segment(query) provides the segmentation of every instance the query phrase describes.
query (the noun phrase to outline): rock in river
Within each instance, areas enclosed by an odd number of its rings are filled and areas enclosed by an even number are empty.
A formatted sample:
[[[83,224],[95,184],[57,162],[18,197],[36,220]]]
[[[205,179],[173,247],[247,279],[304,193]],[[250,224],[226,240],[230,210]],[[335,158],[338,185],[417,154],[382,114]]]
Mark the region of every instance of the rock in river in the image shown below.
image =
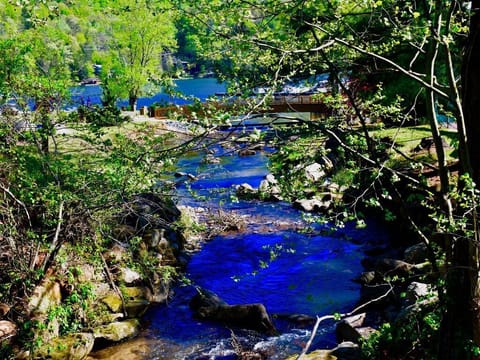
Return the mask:
[[[191,299],[190,306],[196,316],[201,319],[206,319],[221,322],[228,326],[235,326],[247,329],[251,329],[265,334],[273,335],[277,332],[268,314],[264,305],[259,303],[251,304],[228,305],[214,293],[201,289],[197,289],[198,293]]]

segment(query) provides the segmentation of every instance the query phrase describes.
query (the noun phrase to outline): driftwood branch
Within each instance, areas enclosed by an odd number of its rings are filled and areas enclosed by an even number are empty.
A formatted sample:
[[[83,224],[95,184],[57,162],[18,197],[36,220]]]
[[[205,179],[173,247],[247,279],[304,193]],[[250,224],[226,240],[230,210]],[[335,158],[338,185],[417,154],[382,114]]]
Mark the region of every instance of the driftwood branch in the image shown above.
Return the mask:
[[[301,360],[308,351],[316,335],[319,326],[322,321],[330,319],[335,319],[335,316],[331,315],[324,315],[326,316],[318,317],[317,315],[317,319],[312,331],[312,333],[305,347],[302,352],[297,358],[297,360]]]

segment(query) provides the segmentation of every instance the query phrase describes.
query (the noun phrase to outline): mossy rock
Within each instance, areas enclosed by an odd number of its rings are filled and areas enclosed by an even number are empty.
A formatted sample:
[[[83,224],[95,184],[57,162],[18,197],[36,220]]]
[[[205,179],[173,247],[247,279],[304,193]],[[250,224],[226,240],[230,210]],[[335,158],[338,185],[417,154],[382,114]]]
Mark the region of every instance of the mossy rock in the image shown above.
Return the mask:
[[[143,315],[149,307],[150,303],[148,300],[144,300],[140,299],[139,300],[127,301],[125,305],[125,309],[128,317],[131,318],[139,317]]]
[[[49,343],[42,346],[33,354],[32,358],[35,359],[68,360],[82,360],[86,358],[93,348],[95,338],[93,334],[87,333],[78,333],[70,335],[56,338],[50,341]]]
[[[126,301],[131,300],[148,299],[150,291],[147,287],[138,286],[134,286],[132,287],[122,287],[121,290]]]
[[[332,355],[330,350],[317,350],[310,353],[306,354],[302,357],[302,360],[337,360],[337,357]],[[294,355],[289,357],[285,360],[296,360],[298,357],[298,355]]]
[[[115,292],[111,292],[101,299],[101,300],[112,312],[117,313],[122,311],[123,306],[121,297]]]
[[[148,308],[151,302],[146,298],[149,296],[146,288],[140,287],[123,287],[122,290],[125,302],[125,309],[128,317],[132,317],[130,318],[141,316]],[[118,313],[123,311],[123,306],[121,297],[115,292],[111,292],[101,299],[101,300],[108,308],[112,313]]]
[[[140,323],[138,319],[131,319],[126,321],[116,322],[95,328],[94,331],[94,335],[95,339],[100,338],[115,342],[134,337],[134,336],[138,335],[140,328]]]

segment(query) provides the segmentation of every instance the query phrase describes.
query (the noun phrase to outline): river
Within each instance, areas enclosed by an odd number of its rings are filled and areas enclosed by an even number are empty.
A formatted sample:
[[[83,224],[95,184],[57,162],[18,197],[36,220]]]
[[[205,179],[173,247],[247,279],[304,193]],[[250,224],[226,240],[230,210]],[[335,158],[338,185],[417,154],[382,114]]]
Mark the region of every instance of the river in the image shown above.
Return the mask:
[[[228,148],[217,145],[203,152],[191,154],[178,162],[179,170],[196,175],[198,180],[177,186],[179,205],[198,206],[215,212],[220,208],[225,211],[233,211],[248,222],[246,230],[217,237],[203,246],[202,250],[192,256],[187,266],[186,275],[194,285],[213,291],[229,304],[263,303],[270,314],[274,314],[274,323],[282,335],[274,337],[268,337],[235,328],[235,335],[247,346],[268,355],[268,359],[284,359],[287,355],[300,352],[311,334],[311,327],[282,320],[282,315],[305,314],[312,317],[352,310],[359,298],[360,286],[351,280],[362,272],[363,247],[385,241],[386,233],[372,223],[366,230],[360,230],[350,225],[327,236],[325,225],[306,224],[302,213],[285,202],[230,201],[235,185],[246,183],[256,187],[268,172],[268,153],[274,149],[266,149],[248,157],[239,156]],[[153,307],[144,318],[149,323],[148,336],[155,338],[148,359],[234,359],[230,330],[219,324],[198,321],[193,316],[188,304],[195,291],[194,286],[178,286],[170,303]],[[327,322],[320,328],[313,347],[331,348],[335,346],[334,322]],[[221,161],[217,164],[206,164],[202,161],[207,153],[213,153]],[[190,196],[192,189],[197,196]]]
[[[313,326],[283,320],[285,315],[304,314],[312,317],[352,310],[360,298],[360,286],[352,280],[362,272],[361,260],[364,256],[365,247],[385,242],[388,234],[380,227],[371,222],[366,229],[360,230],[350,225],[331,233],[326,226],[307,222],[304,214],[285,202],[265,202],[236,200],[234,186],[245,182],[256,188],[268,173],[268,158],[273,149],[267,147],[251,156],[241,156],[230,148],[216,144],[206,150],[186,154],[179,160],[176,170],[195,175],[196,180],[189,182],[178,181],[171,173],[171,180],[177,181],[177,201],[179,205],[203,208],[212,213],[220,211],[233,212],[247,223],[246,230],[215,237],[189,258],[185,274],[191,284],[177,286],[169,303],[154,306],[143,317],[148,326],[140,338],[148,342],[137,359],[212,359],[235,359],[231,338],[231,330],[220,324],[195,319],[188,305],[198,286],[213,291],[229,304],[262,303],[271,315],[280,335],[271,337],[240,329],[232,329],[243,346],[263,353],[267,359],[285,359],[288,355],[300,352],[310,336]],[[179,87],[188,87],[187,93],[203,99],[225,88],[213,79],[178,81]],[[335,346],[334,321],[322,323],[311,349],[330,348]],[[158,94],[153,98],[139,100],[140,107],[162,99],[168,95]],[[214,164],[203,161],[207,155],[213,154],[220,162]],[[91,87],[91,93],[81,93],[93,98],[95,87]]]
[[[186,97],[193,96],[203,101],[217,93],[224,93],[226,90],[226,85],[220,82],[215,78],[200,78],[196,79],[180,79],[174,80],[175,90],[181,93]],[[82,104],[101,104],[102,87],[98,85],[85,85],[71,88],[71,102],[70,107],[74,108]],[[138,99],[137,107],[149,106],[155,103],[159,103],[163,104],[168,103],[177,105],[181,105],[192,102],[188,99],[183,97],[176,97],[161,91],[151,96],[145,96]],[[122,100],[118,102],[118,106],[128,106],[128,100]]]

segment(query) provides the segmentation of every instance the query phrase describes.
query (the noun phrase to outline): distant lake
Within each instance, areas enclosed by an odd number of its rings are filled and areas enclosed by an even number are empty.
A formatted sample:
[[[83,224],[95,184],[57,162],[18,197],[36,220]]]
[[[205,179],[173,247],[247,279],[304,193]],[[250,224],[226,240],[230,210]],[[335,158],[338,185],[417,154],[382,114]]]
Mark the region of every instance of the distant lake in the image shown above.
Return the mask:
[[[225,93],[227,84],[218,82],[216,78],[200,78],[198,79],[187,79],[173,80],[176,86],[176,90],[187,96],[193,96],[203,101],[217,93]],[[84,86],[78,86],[71,89],[72,108],[82,104],[101,104],[101,100],[102,90],[100,85],[86,85]],[[150,97],[142,97],[138,99],[137,108],[148,106],[156,102],[180,105],[193,102],[190,100],[184,99],[160,92]],[[128,105],[128,100],[123,100],[118,102],[118,106],[124,106]]]

